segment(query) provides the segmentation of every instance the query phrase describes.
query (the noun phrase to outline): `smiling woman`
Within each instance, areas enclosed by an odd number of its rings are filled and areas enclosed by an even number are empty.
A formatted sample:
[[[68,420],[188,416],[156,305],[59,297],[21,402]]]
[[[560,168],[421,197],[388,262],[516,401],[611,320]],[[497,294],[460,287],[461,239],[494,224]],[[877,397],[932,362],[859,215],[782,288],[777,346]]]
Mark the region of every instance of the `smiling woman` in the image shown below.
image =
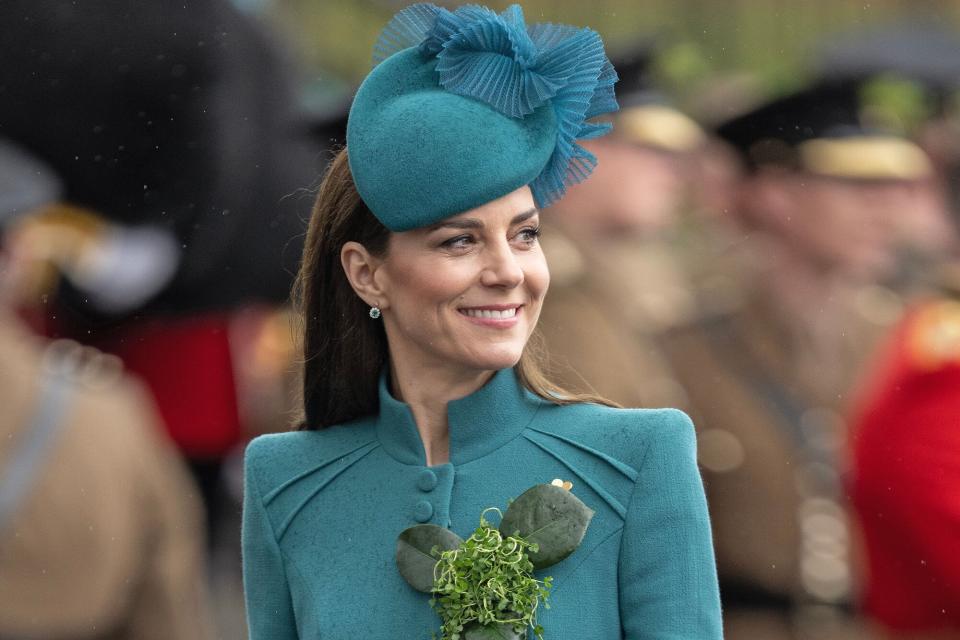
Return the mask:
[[[608,127],[586,121],[616,108],[611,89],[616,77],[597,35],[588,29],[526,24],[517,5],[500,15],[476,5],[449,11],[430,5],[415,5],[400,12],[387,27],[376,49],[379,62],[358,91],[350,112],[346,148],[335,158],[319,190],[295,292],[304,323],[304,424],[295,432],[258,438],[247,448],[243,543],[248,622],[252,639],[427,637],[440,626],[423,591],[433,591],[445,638],[639,638],[707,639],[720,637],[719,599],[703,489],[696,466],[692,423],[678,410],[622,410],[595,398],[576,397],[549,383],[536,365],[531,343],[550,276],[539,242],[539,211],[589,174],[596,161],[575,140],[604,134]],[[523,594],[498,587],[477,540],[504,549],[503,567],[525,567],[514,582],[531,588]],[[497,530],[482,516],[515,499]],[[464,603],[485,588],[498,602],[475,609]],[[457,580],[444,580],[436,567],[442,549]],[[549,593],[551,608],[538,607]]]
[[[538,242],[538,217],[529,188],[524,187],[498,199],[425,228],[392,234],[385,257],[375,258],[360,244],[352,241],[343,246],[342,255],[346,275],[362,299],[381,309],[390,351],[391,377],[401,397],[407,399],[423,388],[432,394],[446,386],[454,398],[480,386],[491,373],[517,364],[534,329],[549,281],[547,264]],[[443,425],[430,422],[429,427],[444,431]],[[434,457],[427,451],[428,464],[434,463]]]
[[[350,172],[347,149],[336,155],[320,188],[306,242],[303,263],[293,292],[303,324],[304,369],[303,378],[304,414],[302,429],[324,429],[377,411],[379,376],[387,364],[419,362],[425,355],[415,345],[425,345],[428,354],[438,351],[440,338],[449,336],[446,346],[457,351],[472,347],[475,354],[494,366],[479,367],[484,373],[513,366],[524,386],[538,396],[558,403],[591,402],[613,405],[602,398],[570,393],[551,383],[541,370],[535,325],[549,281],[549,271],[539,244],[539,216],[527,186],[477,208],[412,231],[392,233],[373,215],[358,194]],[[455,319],[471,327],[475,325],[501,331],[485,331],[472,342],[458,344],[455,337],[438,329],[440,303],[467,317]],[[506,362],[490,363],[493,346],[505,338],[513,339]],[[423,388],[431,367],[420,374],[402,376],[393,371],[392,380],[419,380]],[[356,321],[373,308],[383,315],[383,323]],[[441,370],[456,366],[460,359],[442,357],[435,363]],[[410,355],[390,358],[388,352],[407,350]],[[383,277],[392,293],[392,299],[381,290]],[[453,331],[460,325],[447,322],[444,326]],[[395,334],[388,349],[387,330]],[[420,336],[419,340],[404,339],[411,334]],[[328,309],[343,309],[344,313],[330,313]]]

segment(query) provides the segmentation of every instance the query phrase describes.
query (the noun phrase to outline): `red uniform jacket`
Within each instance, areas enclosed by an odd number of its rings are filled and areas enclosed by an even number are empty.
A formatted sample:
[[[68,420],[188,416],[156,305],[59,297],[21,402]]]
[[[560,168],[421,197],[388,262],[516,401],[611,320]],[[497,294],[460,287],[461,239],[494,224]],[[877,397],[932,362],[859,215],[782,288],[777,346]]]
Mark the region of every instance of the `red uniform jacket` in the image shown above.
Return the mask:
[[[866,552],[867,574],[864,607],[871,616],[893,630],[960,629],[960,302],[936,301],[921,305],[912,311],[897,330],[870,386],[866,389],[852,425],[853,472],[850,478],[851,499],[861,523]]]

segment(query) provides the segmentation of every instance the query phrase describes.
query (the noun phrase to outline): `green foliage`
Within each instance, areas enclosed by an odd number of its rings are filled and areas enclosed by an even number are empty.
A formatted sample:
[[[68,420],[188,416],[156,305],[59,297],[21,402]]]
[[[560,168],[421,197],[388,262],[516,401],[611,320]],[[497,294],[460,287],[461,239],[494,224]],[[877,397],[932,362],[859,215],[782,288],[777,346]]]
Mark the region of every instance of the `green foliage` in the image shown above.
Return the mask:
[[[930,94],[920,82],[892,74],[882,74],[864,82],[860,89],[860,98],[864,112],[860,115],[872,126],[911,136],[934,112]]]
[[[466,627],[462,636],[462,640],[526,640],[526,629],[518,633],[510,624],[482,625],[475,622]]]
[[[499,529],[502,533],[521,537],[531,544],[530,559],[536,569],[542,569],[553,565],[569,556],[581,543],[594,512],[568,490],[551,484],[539,484],[527,490],[511,503],[502,519]]]
[[[565,488],[541,483],[529,489],[511,502],[497,529],[484,518],[487,512],[500,510],[492,507],[481,513],[479,528],[465,541],[449,530],[432,524],[418,525],[404,530],[398,538],[396,558],[399,571],[406,581],[417,590],[434,594],[430,603],[442,619],[442,640],[526,640],[530,627],[538,640],[543,640],[543,628],[535,622],[540,602],[546,609],[552,579],[537,580],[533,575],[534,569],[541,569],[563,560],[581,543],[594,512]]]
[[[442,640],[466,640],[470,638],[525,638],[527,627],[532,626],[536,637],[542,640],[542,628],[536,624],[537,610],[541,602],[548,608],[547,600],[551,583],[550,576],[541,581],[532,576],[534,567],[528,555],[537,551],[537,545],[517,536],[505,536],[485,519],[485,513],[496,508],[487,510],[481,515],[479,528],[456,548],[440,552],[435,571],[432,605],[442,619]]]
[[[423,524],[408,528],[401,533],[397,541],[396,560],[398,568],[403,578],[418,591],[428,593],[432,592],[438,555],[440,550],[456,549],[463,541],[456,534],[449,530],[433,524]]]

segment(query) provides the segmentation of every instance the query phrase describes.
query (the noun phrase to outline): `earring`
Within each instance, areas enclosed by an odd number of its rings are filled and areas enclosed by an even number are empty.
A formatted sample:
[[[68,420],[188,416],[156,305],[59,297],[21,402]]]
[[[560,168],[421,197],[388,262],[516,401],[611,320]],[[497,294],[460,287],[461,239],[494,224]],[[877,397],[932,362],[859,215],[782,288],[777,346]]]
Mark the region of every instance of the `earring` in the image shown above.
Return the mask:
[[[381,309],[375,305],[370,308],[369,313],[370,318],[377,319],[381,317]]]

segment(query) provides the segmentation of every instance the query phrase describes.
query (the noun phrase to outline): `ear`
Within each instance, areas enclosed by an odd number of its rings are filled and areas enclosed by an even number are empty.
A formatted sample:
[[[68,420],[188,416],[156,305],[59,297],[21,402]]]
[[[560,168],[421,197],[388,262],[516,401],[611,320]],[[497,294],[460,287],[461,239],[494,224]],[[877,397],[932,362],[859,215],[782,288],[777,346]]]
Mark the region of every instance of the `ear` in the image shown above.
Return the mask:
[[[371,306],[386,307],[387,302],[384,292],[375,276],[383,261],[372,254],[360,243],[353,241],[347,241],[341,249],[341,263],[348,281],[358,296]]]

